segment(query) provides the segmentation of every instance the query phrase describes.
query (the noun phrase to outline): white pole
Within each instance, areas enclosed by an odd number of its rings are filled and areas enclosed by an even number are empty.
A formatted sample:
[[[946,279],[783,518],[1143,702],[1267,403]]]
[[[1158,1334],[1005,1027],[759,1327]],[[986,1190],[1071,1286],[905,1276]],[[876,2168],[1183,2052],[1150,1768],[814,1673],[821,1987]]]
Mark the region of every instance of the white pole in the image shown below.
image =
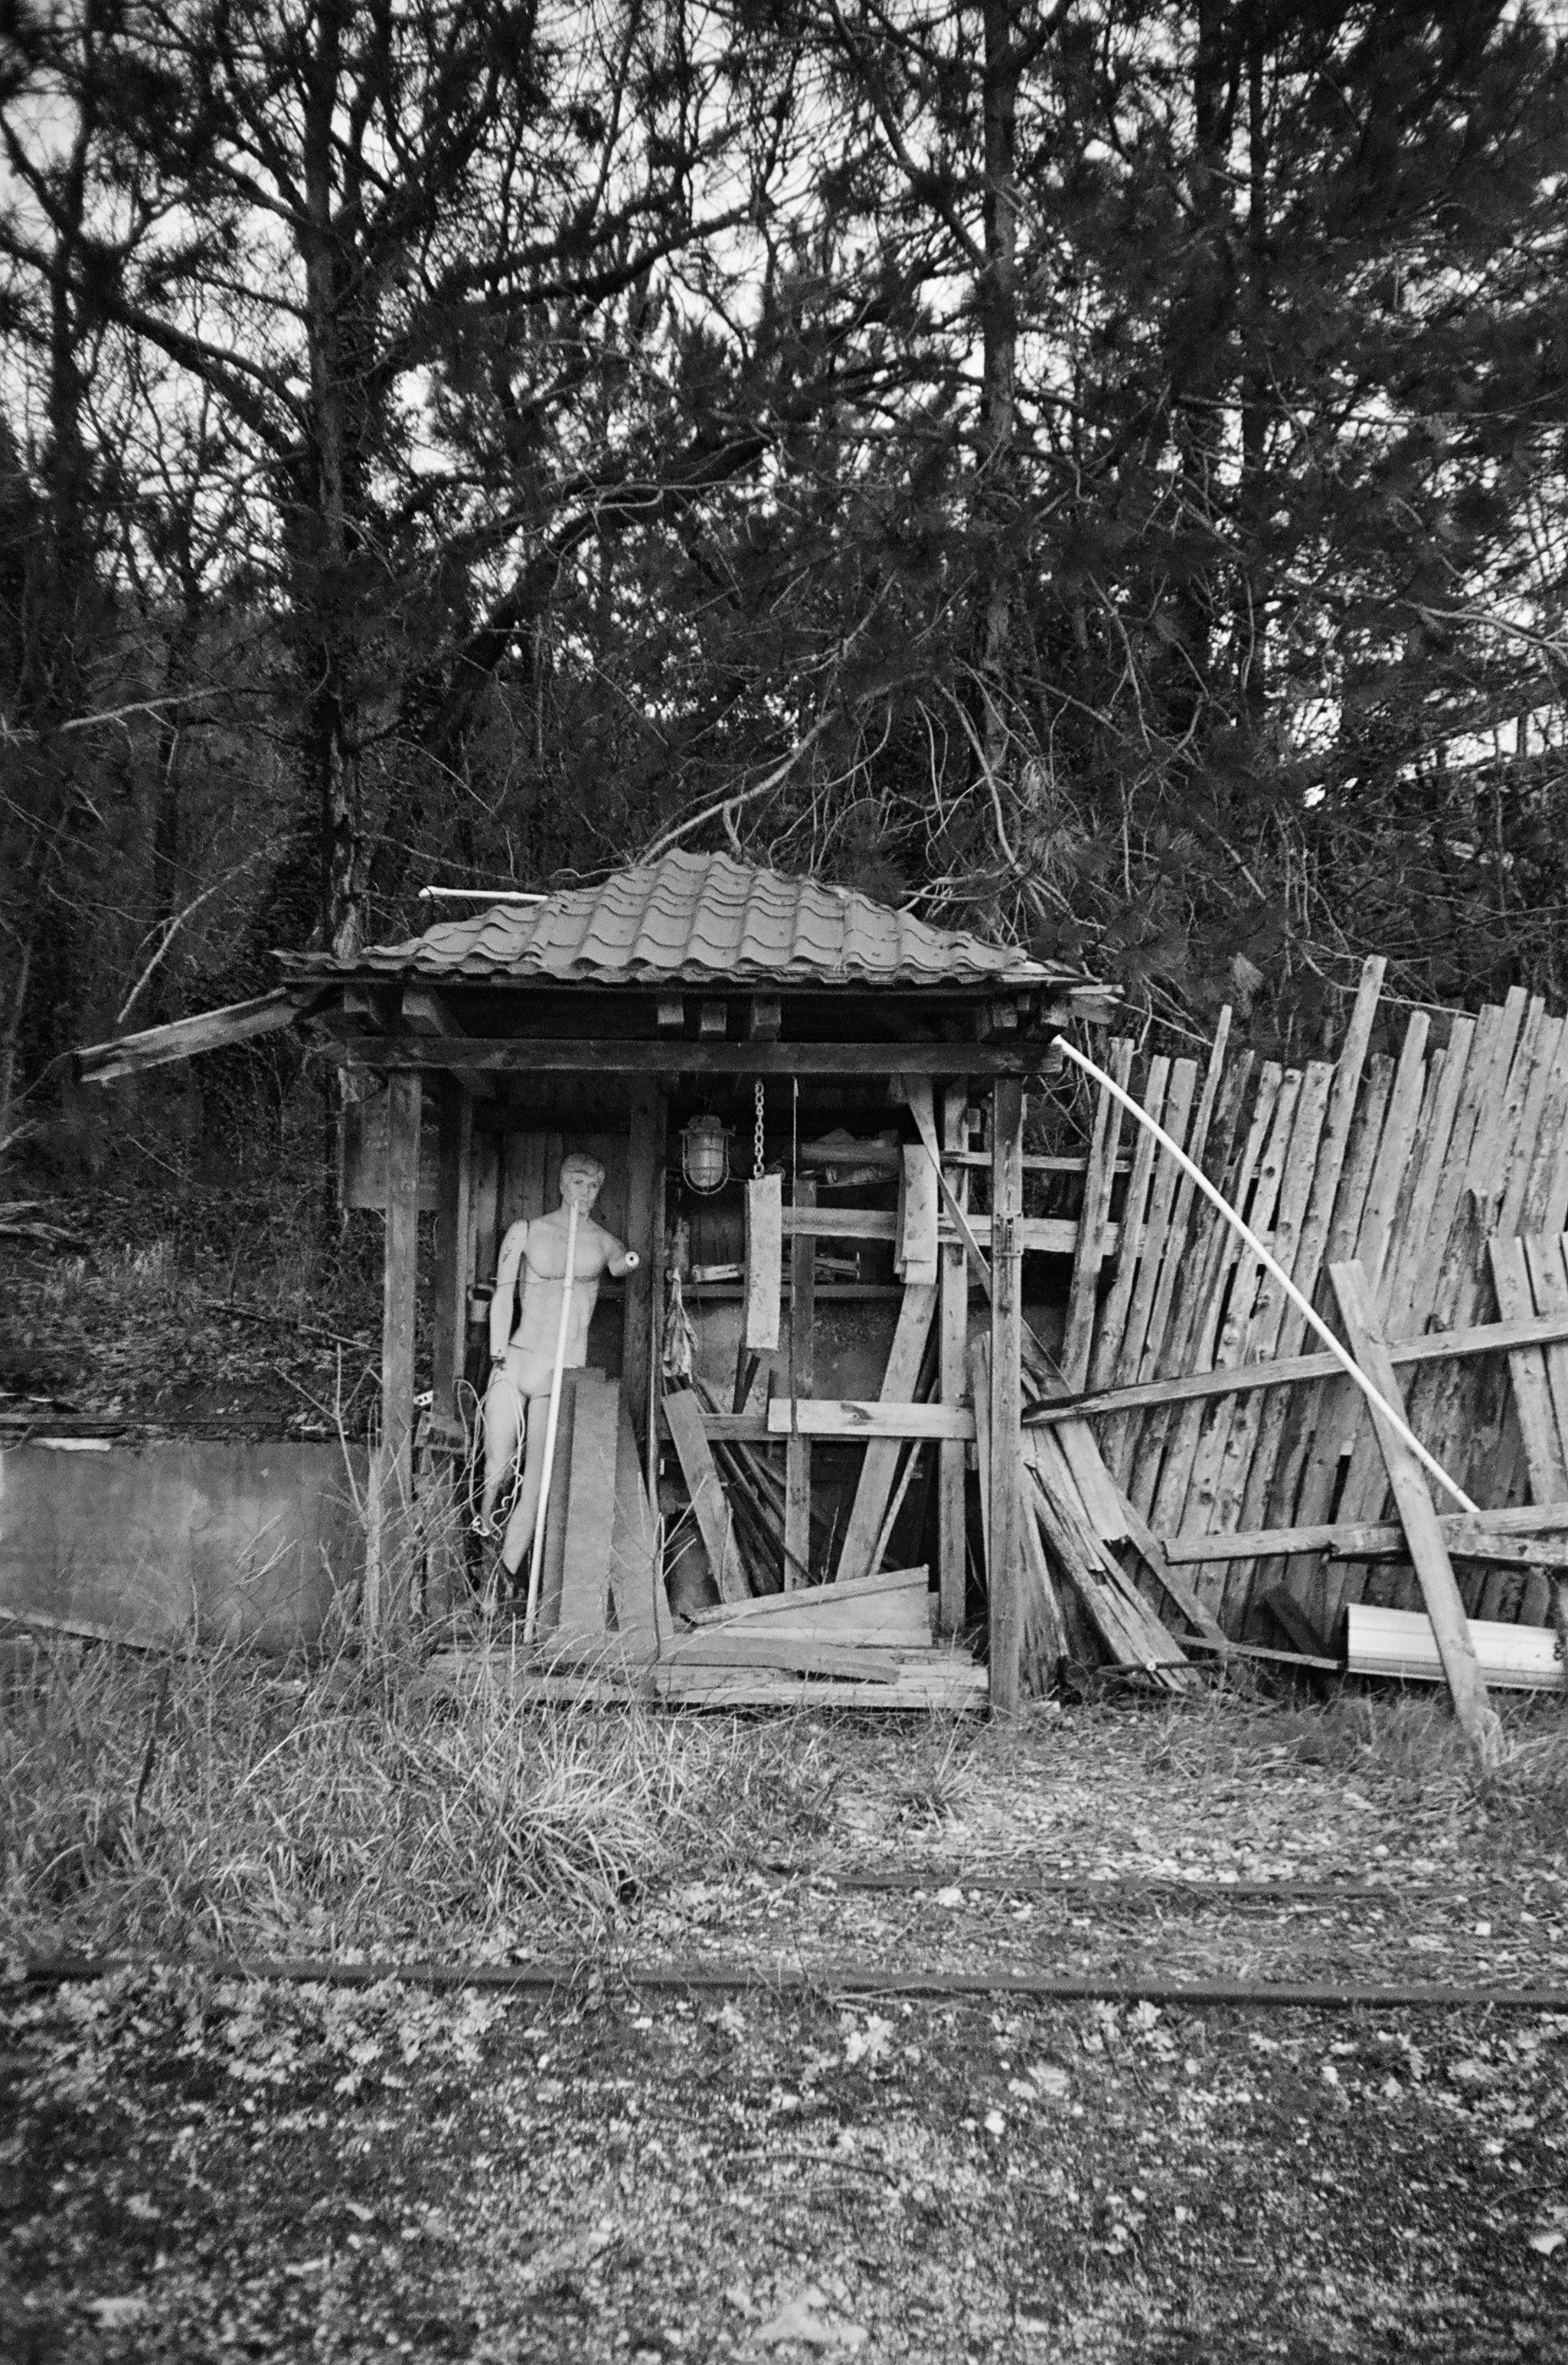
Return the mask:
[[[1101,1083],[1178,1161],[1181,1167],[1273,1276],[1361,1393],[1382,1413],[1432,1475],[1466,1513],[1475,1513],[1479,1508],[1416,1437],[1406,1421],[1369,1379],[1264,1245],[1209,1180],[1157,1121],[1107,1074],[1066,1039],[1058,1036],[1055,1046],[1065,1057]]]
[[[523,1631],[524,1647],[532,1642],[538,1607],[546,1514],[556,1440],[565,1354],[571,1304],[578,1209],[574,1204],[568,1207],[568,1230],[561,1308],[554,1354]]]

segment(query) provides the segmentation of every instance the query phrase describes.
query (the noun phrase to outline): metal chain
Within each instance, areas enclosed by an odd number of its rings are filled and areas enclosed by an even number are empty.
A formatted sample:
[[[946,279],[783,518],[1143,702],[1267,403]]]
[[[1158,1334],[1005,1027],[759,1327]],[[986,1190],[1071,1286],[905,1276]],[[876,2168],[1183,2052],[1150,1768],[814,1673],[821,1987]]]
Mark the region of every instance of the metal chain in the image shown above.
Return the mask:
[[[764,1083],[760,1078],[755,1081],[755,1180],[760,1181],[764,1178],[765,1161],[764,1110],[765,1097]]]

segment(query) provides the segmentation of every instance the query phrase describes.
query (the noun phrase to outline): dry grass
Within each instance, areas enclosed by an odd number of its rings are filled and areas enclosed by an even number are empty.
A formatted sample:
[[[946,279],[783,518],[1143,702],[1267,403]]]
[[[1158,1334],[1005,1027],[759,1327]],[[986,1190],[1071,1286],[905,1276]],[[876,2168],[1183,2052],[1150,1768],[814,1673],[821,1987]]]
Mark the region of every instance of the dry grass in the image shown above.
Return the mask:
[[[0,1735],[0,1939],[12,1952],[147,1947],[501,1952],[534,1934],[592,1934],[635,1887],[662,1873],[714,1866],[787,1848],[822,1822],[834,1785],[823,1732],[805,1719],[795,1735],[731,1719],[673,1719],[649,1711],[519,1709],[496,1688],[477,1687],[458,1711],[420,1703],[412,1662],[339,1660],[304,1676],[284,1676],[236,1653],[154,1661],[91,1646],[27,1650],[14,1666]]]
[[[1553,1694],[1493,1692],[1502,1728],[1502,1746],[1495,1764],[1483,1769],[1469,1751],[1444,1694],[1435,1687],[1414,1692],[1345,1688],[1324,1703],[1281,1709],[1262,1697],[1248,1701],[1217,1690],[1169,1705],[1148,1737],[1143,1756],[1150,1773],[1177,1774],[1201,1785],[1213,1776],[1228,1777],[1266,1756],[1379,1781],[1384,1796],[1416,1806],[1444,1793],[1456,1801],[1472,1800],[1525,1838],[1559,1844],[1568,1825],[1568,1703]]]

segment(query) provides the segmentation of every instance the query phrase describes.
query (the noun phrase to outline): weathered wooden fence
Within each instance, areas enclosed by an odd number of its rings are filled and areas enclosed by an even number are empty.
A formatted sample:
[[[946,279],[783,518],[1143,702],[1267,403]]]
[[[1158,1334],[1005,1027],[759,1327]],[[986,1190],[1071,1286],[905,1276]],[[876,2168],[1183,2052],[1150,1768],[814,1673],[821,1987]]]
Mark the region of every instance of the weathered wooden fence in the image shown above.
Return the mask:
[[[1522,991],[1475,1016],[1410,1014],[1397,1055],[1371,1054],[1383,965],[1367,963],[1338,1060],[1288,1069],[1218,1045],[1208,1064],[1155,1058],[1132,1075],[1140,1104],[1188,1150],[1327,1319],[1336,1322],[1329,1267],[1354,1257],[1366,1268],[1383,1335],[1395,1345],[1568,1306],[1561,1236],[1568,1220],[1568,1030]],[[1304,1317],[1168,1155],[1104,1094],[1091,1149],[1079,1263],[1063,1356],[1070,1387],[1140,1394],[1092,1415],[1104,1463],[1229,1635],[1256,1633],[1259,1605],[1285,1564],[1248,1541],[1275,1530],[1382,1520],[1389,1485],[1363,1398],[1330,1368],[1285,1384],[1218,1392],[1207,1374],[1295,1360],[1316,1345]],[[1412,1428],[1480,1505],[1490,1507],[1568,1496],[1557,1411],[1568,1417],[1568,1363],[1562,1350],[1406,1356],[1406,1397]],[[1292,1585],[1327,1632],[1347,1598],[1419,1606],[1409,1568],[1293,1554]],[[1544,1617],[1524,1568],[1486,1571],[1470,1582],[1471,1615]]]

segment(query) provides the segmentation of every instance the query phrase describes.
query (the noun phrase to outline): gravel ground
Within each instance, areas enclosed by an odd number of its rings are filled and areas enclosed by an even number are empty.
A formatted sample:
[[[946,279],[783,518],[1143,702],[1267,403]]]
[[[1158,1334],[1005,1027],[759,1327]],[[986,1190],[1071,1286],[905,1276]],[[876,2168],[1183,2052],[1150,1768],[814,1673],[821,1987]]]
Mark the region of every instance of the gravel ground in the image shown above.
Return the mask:
[[[1568,1900],[1558,1794],[1525,1783],[1477,1789],[1432,1725],[1389,1726],[1220,1704],[1183,1711],[1035,1711],[1014,1733],[846,1722],[820,1741],[824,1799],[796,1847],[675,1870],[593,1925],[521,1913],[508,1951],[523,1958],[574,1944],[585,1978],[552,2002],[218,1981],[197,1965],[5,1996],[3,2353],[18,2359],[375,2358],[661,2360],[673,2358],[1173,2360],[1568,2358],[1568,2015],[1510,2009],[1372,2012],[850,2001],[833,1993],[828,1965],[1154,1968],[1171,1976],[1428,1978],[1568,1987]],[[817,1967],[804,1995],[648,2000],[625,1989],[616,1962],[695,1957]],[[1379,1885],[1333,1900],[1215,1899],[1214,1885],[1281,1878]],[[971,1886],[991,1876],[1098,1878],[1103,1889],[1009,1898]],[[890,1894],[845,1886],[855,1873],[899,1870],[920,1886]],[[1204,1885],[1191,1900],[1153,1884],[1176,1877]],[[1540,1753],[1554,1729],[1537,1722],[1520,1743]]]

